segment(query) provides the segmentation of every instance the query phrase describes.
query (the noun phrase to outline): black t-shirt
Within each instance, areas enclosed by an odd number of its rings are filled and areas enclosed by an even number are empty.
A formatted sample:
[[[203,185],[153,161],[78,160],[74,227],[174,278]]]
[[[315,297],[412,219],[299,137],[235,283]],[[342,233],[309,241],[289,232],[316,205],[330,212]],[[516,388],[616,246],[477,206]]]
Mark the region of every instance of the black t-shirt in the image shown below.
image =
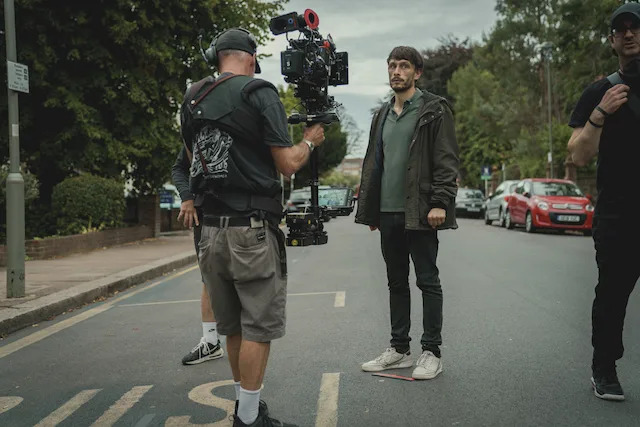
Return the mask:
[[[635,215],[640,204],[637,196],[638,188],[638,177],[637,166],[640,159],[640,120],[636,119],[633,113],[627,105],[623,105],[617,112],[606,118],[600,141],[597,165],[597,177],[598,199],[596,210],[596,215],[623,215],[627,213]],[[594,83],[585,89],[572,114],[569,125],[574,128],[584,127],[594,109],[600,102],[606,91],[612,87],[611,83],[605,78]],[[640,90],[632,86],[632,91]]]
[[[262,142],[258,144],[244,142],[217,128],[213,122],[206,122],[195,130],[194,140],[203,142],[205,148],[216,152],[208,157],[214,161],[207,164],[210,176],[224,179],[233,177],[232,185],[237,185],[241,188],[251,189],[252,193],[262,195],[280,194],[281,189],[279,179],[270,150],[272,146],[287,147],[292,145],[288,132],[286,111],[276,91],[269,87],[261,87],[250,93],[248,97],[249,104],[259,112],[262,120]],[[226,206],[221,204],[215,199],[211,203],[203,202],[208,212],[229,215],[244,215],[252,213],[240,210],[232,203]],[[197,153],[195,153],[190,172],[192,177],[199,172],[198,169],[202,167]]]

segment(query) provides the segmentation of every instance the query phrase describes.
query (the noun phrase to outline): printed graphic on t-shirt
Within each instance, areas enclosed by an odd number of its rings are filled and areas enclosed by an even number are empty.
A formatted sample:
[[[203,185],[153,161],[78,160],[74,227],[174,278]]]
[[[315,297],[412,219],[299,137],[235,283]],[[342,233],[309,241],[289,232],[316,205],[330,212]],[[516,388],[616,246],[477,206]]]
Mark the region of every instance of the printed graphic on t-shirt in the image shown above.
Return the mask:
[[[193,148],[193,157],[190,171],[191,177],[204,176],[208,178],[220,179],[226,178],[228,174],[229,150],[233,142],[233,138],[227,133],[218,129],[207,125],[202,128],[195,138]]]

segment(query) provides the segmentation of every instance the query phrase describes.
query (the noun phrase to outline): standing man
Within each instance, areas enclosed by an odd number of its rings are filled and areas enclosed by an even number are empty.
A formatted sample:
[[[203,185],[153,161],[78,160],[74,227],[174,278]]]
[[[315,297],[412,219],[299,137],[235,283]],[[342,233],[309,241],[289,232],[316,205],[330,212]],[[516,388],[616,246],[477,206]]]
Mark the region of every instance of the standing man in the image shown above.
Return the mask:
[[[313,149],[324,141],[324,130],[320,124],[305,129],[303,142],[293,145],[289,139],[286,114],[275,87],[266,81],[252,78],[260,70],[256,57],[256,39],[245,29],[230,29],[215,38],[205,53],[207,61],[218,68],[220,74],[217,79],[208,78],[197,83],[187,96],[182,106],[181,119],[183,138],[192,156],[190,172],[190,188],[192,193],[202,196],[202,234],[199,244],[199,265],[217,320],[219,333],[227,336],[227,352],[236,387],[237,405],[233,426],[262,426],[283,425],[269,417],[266,405],[260,403],[260,391],[269,355],[271,341],[285,335],[285,312],[287,280],[285,238],[278,226],[283,210],[280,199],[281,191],[278,171],[289,177],[306,164]]]
[[[200,222],[201,215],[194,205],[194,197],[189,188],[189,175],[190,165],[189,156],[185,147],[183,146],[172,169],[172,179],[179,192],[182,201],[178,220],[183,222],[184,226],[188,228],[194,227],[194,240],[195,248],[197,255],[202,228]],[[192,365],[221,358],[224,353],[218,337],[216,321],[206,289],[203,282],[201,297],[201,313],[203,333],[199,343],[181,360],[184,365]]]
[[[590,85],[586,88],[576,106],[569,123],[574,130],[568,144],[574,163],[578,166],[585,166],[598,154],[597,175],[598,198],[593,221],[596,260],[599,273],[592,310],[592,338],[593,352],[591,381],[596,397],[609,400],[624,400],[624,394],[616,373],[616,361],[622,357],[624,351],[622,338],[625,314],[629,297],[640,275],[640,258],[635,248],[640,238],[640,233],[634,225],[640,204],[637,197],[628,197],[637,192],[637,162],[640,157],[640,4],[633,2],[619,7],[612,15],[609,42],[619,59],[619,71]]]
[[[415,48],[401,46],[393,49],[387,60],[390,86],[396,95],[375,113],[372,123],[369,143],[363,166],[356,221],[369,226],[371,230],[380,229],[382,252],[386,265],[390,298],[391,346],[379,356],[361,366],[367,372],[414,366],[410,356],[410,317],[409,256],[413,260],[418,286],[422,293],[423,317],[422,353],[416,363],[412,376],[417,379],[433,379],[442,371],[441,346],[442,313],[443,299],[437,264],[438,243],[437,230],[457,228],[454,199],[456,195],[459,158],[452,112],[444,98],[416,88],[416,82],[423,71],[423,58]]]

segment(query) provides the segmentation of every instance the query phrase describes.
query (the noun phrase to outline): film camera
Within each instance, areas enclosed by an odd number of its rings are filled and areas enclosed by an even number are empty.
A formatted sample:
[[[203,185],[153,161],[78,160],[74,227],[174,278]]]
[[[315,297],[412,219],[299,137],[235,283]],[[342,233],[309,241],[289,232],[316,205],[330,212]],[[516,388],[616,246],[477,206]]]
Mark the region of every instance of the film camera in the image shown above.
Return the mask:
[[[294,12],[273,18],[270,22],[270,30],[275,35],[286,34],[289,45],[286,50],[281,52],[281,71],[287,83],[294,85],[294,96],[298,99],[305,110],[304,114],[293,114],[287,120],[292,124],[305,123],[309,125],[317,123],[331,124],[340,120],[335,110],[338,106],[333,97],[328,95],[328,87],[348,84],[348,52],[336,52],[336,46],[330,34],[326,39],[318,31],[319,17],[313,10],[307,9],[302,16]],[[318,204],[318,185],[317,150],[313,150],[310,161],[311,173],[311,201],[310,212],[287,214],[286,221],[289,231],[287,238],[287,246],[302,246],[326,244],[328,240],[327,234],[324,230],[322,217],[325,216]],[[289,33],[299,31],[298,39],[289,39]]]

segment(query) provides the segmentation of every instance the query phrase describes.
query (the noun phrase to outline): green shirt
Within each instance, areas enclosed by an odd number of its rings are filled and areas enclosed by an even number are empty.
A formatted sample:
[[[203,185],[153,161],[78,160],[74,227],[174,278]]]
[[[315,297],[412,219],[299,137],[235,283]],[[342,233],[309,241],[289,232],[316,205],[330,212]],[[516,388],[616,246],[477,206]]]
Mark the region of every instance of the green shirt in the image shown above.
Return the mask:
[[[382,132],[384,160],[384,170],[382,176],[380,212],[405,212],[405,180],[410,146],[418,119],[419,110],[422,105],[422,92],[416,88],[415,94],[404,103],[403,110],[399,116],[393,109],[394,97],[391,101],[392,105],[385,120]]]

